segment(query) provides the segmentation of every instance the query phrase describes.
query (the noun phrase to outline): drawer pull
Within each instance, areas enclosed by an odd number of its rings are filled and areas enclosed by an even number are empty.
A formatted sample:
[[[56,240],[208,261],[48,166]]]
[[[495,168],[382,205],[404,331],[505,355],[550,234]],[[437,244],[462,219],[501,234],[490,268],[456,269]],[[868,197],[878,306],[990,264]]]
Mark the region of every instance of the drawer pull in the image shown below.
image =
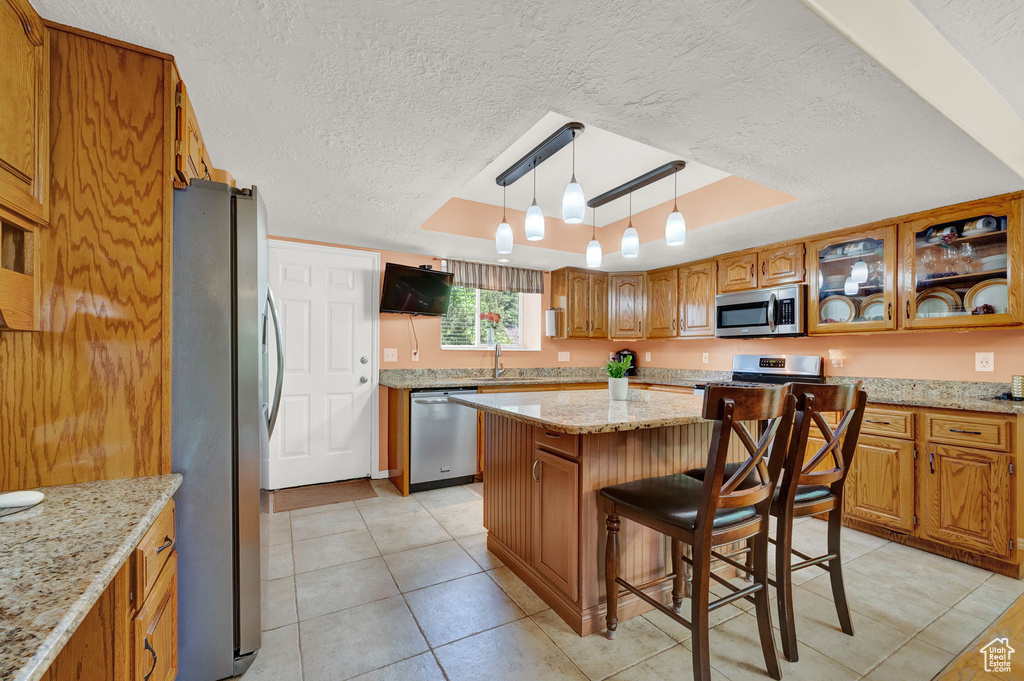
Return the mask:
[[[546,437],[554,439],[560,439],[561,436],[559,434],[550,432],[545,432]]]
[[[929,455],[929,465],[930,473],[934,475],[935,471],[933,464],[934,458],[934,452],[930,452]]]
[[[887,421],[882,421],[867,419],[864,420],[868,423],[884,425],[891,425],[891,423]]]
[[[979,431],[972,431],[953,428],[949,428],[950,432],[965,434],[979,435],[983,434]]]
[[[536,471],[537,466],[541,461],[538,459],[534,461],[531,471],[531,476],[535,482],[540,482],[540,480],[537,476]]]
[[[148,637],[144,637],[144,649],[148,651],[152,657],[152,666],[148,673],[145,674],[144,681],[148,681],[154,672],[158,661],[158,655],[148,640]]]
[[[174,545],[174,541],[170,536],[166,536],[163,544],[157,548],[156,553],[159,554],[163,551],[169,548]]]

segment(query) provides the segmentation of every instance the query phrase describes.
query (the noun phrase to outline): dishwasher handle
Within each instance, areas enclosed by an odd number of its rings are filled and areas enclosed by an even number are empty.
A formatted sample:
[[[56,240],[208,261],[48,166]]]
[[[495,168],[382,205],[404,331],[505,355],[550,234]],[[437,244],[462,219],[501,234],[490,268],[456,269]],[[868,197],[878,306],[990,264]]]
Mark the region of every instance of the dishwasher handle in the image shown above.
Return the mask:
[[[446,396],[441,398],[418,399],[414,399],[415,404],[445,404],[450,402]]]

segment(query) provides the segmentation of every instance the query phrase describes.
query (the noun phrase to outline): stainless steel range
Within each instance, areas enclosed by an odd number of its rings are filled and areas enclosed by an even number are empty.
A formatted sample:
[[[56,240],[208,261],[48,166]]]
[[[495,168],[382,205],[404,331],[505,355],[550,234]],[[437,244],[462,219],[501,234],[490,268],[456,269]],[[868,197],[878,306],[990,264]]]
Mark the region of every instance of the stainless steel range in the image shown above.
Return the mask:
[[[823,358],[816,356],[782,355],[735,355],[733,361],[732,380],[715,383],[741,386],[746,385],[753,386],[767,384],[782,384],[790,382],[815,383],[824,383]],[[698,384],[695,388],[694,395],[704,395],[704,388],[709,384]]]

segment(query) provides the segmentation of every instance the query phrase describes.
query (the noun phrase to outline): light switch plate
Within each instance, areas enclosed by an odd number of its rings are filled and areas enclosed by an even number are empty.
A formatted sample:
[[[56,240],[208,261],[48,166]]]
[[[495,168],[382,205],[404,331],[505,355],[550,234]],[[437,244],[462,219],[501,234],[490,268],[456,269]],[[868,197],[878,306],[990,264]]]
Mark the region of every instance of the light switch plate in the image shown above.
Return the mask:
[[[994,352],[976,352],[975,357],[975,370],[979,372],[994,372]]]
[[[646,362],[650,362],[651,360],[651,354],[650,352],[646,352],[645,355],[645,360]]]
[[[418,349],[413,349],[411,352],[411,361],[416,362],[420,361],[419,353]]]
[[[398,362],[398,350],[395,348],[383,348],[383,362]]]
[[[559,351],[558,354],[558,362],[570,362],[570,352],[563,352]]]
[[[704,364],[708,364],[709,362],[709,353],[705,352],[706,353],[702,353],[702,363]]]

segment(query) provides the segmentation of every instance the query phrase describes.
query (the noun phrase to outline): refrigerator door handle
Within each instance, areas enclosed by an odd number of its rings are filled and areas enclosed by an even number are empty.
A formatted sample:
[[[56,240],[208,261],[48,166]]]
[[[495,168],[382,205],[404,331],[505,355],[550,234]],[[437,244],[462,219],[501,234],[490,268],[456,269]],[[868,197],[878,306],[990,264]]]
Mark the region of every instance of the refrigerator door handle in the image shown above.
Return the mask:
[[[277,420],[282,394],[282,389],[284,373],[284,360],[283,335],[273,291],[268,286],[267,293],[269,311],[274,324],[275,334],[275,341],[277,356],[277,372],[274,395],[268,421],[268,438],[273,434]]]

